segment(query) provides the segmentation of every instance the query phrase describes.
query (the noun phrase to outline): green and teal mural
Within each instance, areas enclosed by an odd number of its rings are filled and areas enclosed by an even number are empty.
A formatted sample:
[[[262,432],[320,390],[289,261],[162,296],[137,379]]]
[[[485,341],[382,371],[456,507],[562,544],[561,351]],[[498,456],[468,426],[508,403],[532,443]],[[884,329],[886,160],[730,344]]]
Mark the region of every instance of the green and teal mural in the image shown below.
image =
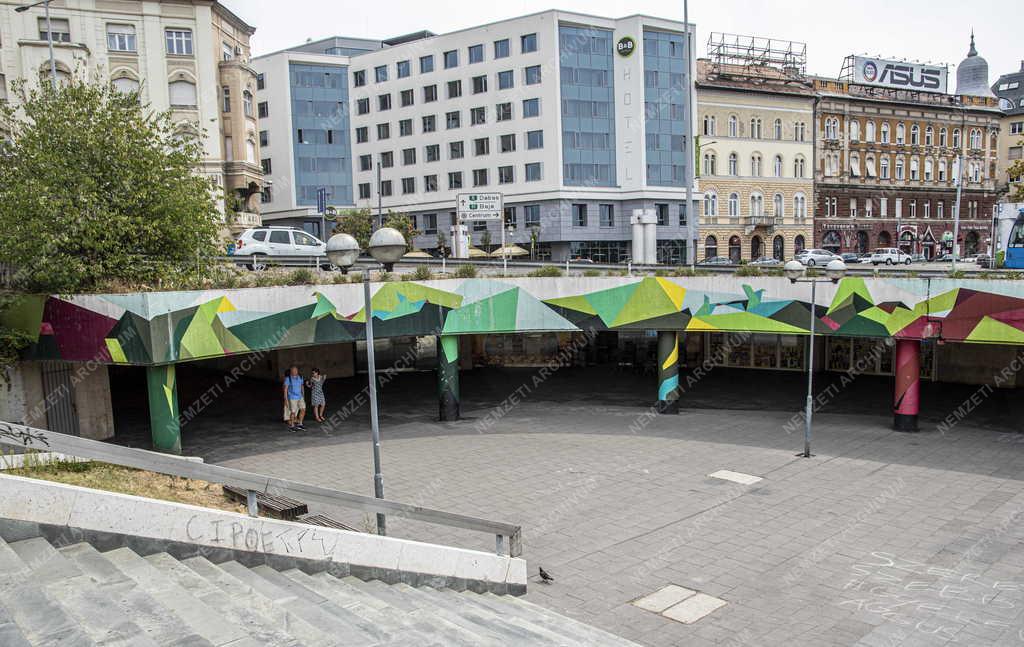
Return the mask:
[[[459,279],[378,283],[373,286],[372,307],[376,337],[440,335],[444,338],[472,334],[644,329],[683,332],[709,331],[808,334],[811,307],[808,286],[773,277],[754,279],[730,276],[682,278],[642,277]],[[361,286],[348,284],[181,292],[34,297],[25,298],[7,312],[5,323],[27,331],[36,338],[25,358],[153,366],[272,349],[359,340],[364,336],[365,316]],[[877,278],[851,278],[818,287],[819,302],[813,305],[819,335],[943,340],[955,342],[1024,345],[1024,283],[1015,281]]]

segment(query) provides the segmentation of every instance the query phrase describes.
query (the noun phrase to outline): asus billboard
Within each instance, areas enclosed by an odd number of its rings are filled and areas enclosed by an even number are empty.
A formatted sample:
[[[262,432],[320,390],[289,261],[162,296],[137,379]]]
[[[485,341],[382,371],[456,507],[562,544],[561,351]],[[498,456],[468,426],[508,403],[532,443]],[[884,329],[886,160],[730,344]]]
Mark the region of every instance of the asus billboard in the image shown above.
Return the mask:
[[[856,56],[854,60],[854,83],[879,87],[947,94],[948,69],[944,66],[929,65]]]

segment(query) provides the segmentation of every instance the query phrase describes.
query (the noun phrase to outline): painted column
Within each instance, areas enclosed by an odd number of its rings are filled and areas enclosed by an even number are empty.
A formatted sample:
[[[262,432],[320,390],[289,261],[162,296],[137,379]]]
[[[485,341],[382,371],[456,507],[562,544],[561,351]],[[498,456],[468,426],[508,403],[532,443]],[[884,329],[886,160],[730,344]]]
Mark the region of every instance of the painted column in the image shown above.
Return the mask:
[[[459,353],[460,337],[456,335],[442,335],[437,338],[439,410],[439,421],[457,421],[460,416],[459,359]]]
[[[893,429],[900,431],[918,431],[918,425],[920,378],[920,341],[911,339],[897,339],[895,349],[895,375],[894,416]]]
[[[181,446],[179,412],[175,365],[149,366],[146,370],[147,374],[148,396],[153,450],[175,454],[181,454]]]
[[[659,331],[657,343],[658,379],[658,401],[656,406],[659,413],[670,414],[678,413],[679,407],[679,333],[675,331]]]

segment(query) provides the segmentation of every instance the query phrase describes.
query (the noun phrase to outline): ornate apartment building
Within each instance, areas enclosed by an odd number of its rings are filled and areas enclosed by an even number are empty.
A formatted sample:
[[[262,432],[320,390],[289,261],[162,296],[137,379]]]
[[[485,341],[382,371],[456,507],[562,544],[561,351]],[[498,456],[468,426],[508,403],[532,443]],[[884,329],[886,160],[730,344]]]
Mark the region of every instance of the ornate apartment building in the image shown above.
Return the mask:
[[[699,60],[696,79],[697,97],[697,125],[699,129],[700,187],[704,194],[700,225],[703,242],[702,257],[726,256],[734,262],[755,260],[764,256],[784,260],[812,243],[812,185],[814,90],[803,72],[803,44],[774,41],[722,34],[712,34],[708,58]],[[755,53],[749,60],[738,51]]]
[[[34,83],[50,79],[48,42],[52,40],[58,80],[75,76],[83,79],[104,78],[123,91],[140,91],[142,101],[159,111],[170,110],[182,134],[203,138],[202,172],[210,176],[228,198],[229,223],[236,229],[259,224],[259,197],[262,181],[256,117],[252,103],[256,92],[256,74],[249,65],[249,40],[255,29],[215,0],[142,2],[131,0],[80,0],[51,3],[51,26],[48,33],[42,6],[18,13],[13,10],[18,3],[0,0],[0,100],[18,101],[11,85],[20,78]]]
[[[997,96],[1004,115],[1001,122],[997,162],[997,188],[1009,192],[1023,181],[1024,177],[1011,177],[1008,172],[1009,167],[1017,161],[1024,159],[1024,60],[1022,60],[1019,71],[1002,75],[991,88]]]
[[[877,247],[898,246],[906,252],[933,258],[952,251],[959,156],[964,152],[963,184],[959,229],[960,255],[990,251],[996,190],[996,155],[1001,115],[997,102],[987,85],[987,63],[977,55],[972,38],[970,53],[957,69],[957,88],[954,94],[879,87],[858,83],[852,78],[843,80],[816,78],[814,84],[820,98],[815,119],[816,157],[815,246],[838,252],[866,253]]]

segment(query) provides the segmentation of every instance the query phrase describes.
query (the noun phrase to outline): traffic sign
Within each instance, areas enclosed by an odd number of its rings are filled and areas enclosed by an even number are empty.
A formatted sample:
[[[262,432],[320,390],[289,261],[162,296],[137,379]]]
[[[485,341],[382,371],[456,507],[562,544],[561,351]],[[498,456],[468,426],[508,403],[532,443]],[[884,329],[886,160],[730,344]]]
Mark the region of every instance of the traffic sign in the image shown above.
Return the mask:
[[[457,195],[457,209],[458,217],[462,220],[501,220],[503,211],[503,195],[499,193],[466,193]]]
[[[317,188],[317,213],[322,214],[326,213],[327,201],[327,188]]]

